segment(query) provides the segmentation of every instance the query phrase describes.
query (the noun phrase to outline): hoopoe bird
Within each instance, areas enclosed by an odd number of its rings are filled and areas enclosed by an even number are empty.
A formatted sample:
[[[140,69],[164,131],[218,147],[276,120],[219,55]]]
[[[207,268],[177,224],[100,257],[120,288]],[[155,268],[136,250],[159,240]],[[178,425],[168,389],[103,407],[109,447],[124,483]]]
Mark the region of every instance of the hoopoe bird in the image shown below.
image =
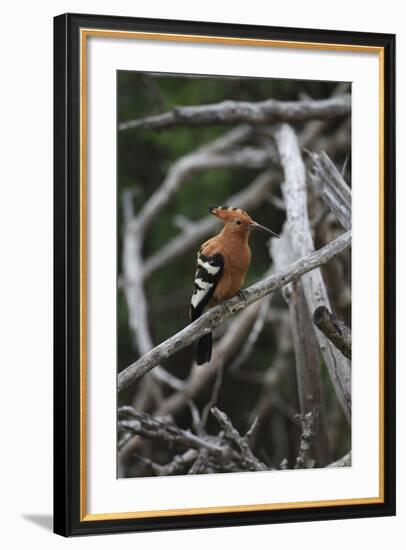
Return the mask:
[[[252,229],[257,229],[265,231],[278,238],[278,235],[271,230],[253,221],[249,215],[241,209],[224,206],[211,207],[208,212],[219,218],[224,224],[222,231],[217,235],[203,243],[198,251],[194,287],[190,307],[190,315],[191,321],[197,320],[205,310],[233,297],[239,293],[244,283],[251,259],[251,253],[248,242]],[[196,352],[196,363],[200,365],[210,361],[212,352],[212,334],[208,333],[198,340]]]

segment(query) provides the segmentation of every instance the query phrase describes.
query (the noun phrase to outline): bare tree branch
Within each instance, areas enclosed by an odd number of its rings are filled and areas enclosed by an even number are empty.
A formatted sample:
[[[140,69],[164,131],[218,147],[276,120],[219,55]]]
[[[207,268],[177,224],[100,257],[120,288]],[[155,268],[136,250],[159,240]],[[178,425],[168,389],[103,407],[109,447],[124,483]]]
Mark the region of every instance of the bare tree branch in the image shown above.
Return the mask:
[[[178,106],[171,111],[163,114],[119,123],[118,127],[120,131],[132,129],[158,130],[172,128],[178,126],[199,126],[217,124],[231,124],[244,122],[252,124],[266,124],[284,121],[292,123],[313,119],[329,119],[350,114],[351,105],[351,96],[346,94],[334,98],[319,100],[287,101],[279,101],[271,99],[259,102],[235,101],[229,100],[216,104],[193,106]]]
[[[161,476],[167,476],[174,475],[182,473],[192,465],[195,461],[198,455],[198,451],[194,449],[190,449],[183,453],[184,454],[177,455],[168,463],[164,465],[161,465],[155,462],[148,458],[136,454],[132,455],[137,459],[151,468],[156,475]]]
[[[320,306],[313,312],[313,320],[315,324],[334,345],[342,352],[345,357],[351,360],[351,351],[352,345],[351,330],[340,320],[324,306]]]
[[[131,223],[134,218],[134,214],[132,206],[132,194],[127,194],[123,196],[124,218],[126,223],[123,240],[123,245],[122,262],[125,279],[131,283],[124,286],[124,293],[126,298],[128,313],[128,324],[134,336],[135,343],[141,356],[154,347],[150,334],[148,323],[148,307],[143,285],[143,280],[142,239],[142,235],[131,231]],[[154,372],[155,378],[159,379],[175,389],[180,389],[184,386],[181,381],[166,371],[161,367],[157,367]]]
[[[302,433],[300,437],[299,452],[296,462],[295,469],[304,468],[311,468],[315,466],[315,461],[312,457],[312,450],[313,442],[315,434],[314,427],[314,417],[312,412],[309,412],[304,415],[300,415],[300,419],[302,423]]]
[[[313,414],[313,427],[315,435],[314,444],[314,453],[318,466],[324,466],[330,461],[329,444],[325,415],[318,343],[300,280],[296,280],[283,288],[283,294],[288,304],[290,317],[290,325],[292,333],[295,352],[295,361],[299,399],[301,415],[305,415],[310,412]],[[290,263],[292,258],[290,245],[285,226],[280,239],[271,241],[271,248],[276,268],[280,270]]]
[[[320,154],[313,153],[309,153],[312,164],[312,168],[309,174],[312,181],[325,203],[335,216],[343,227],[347,230],[351,228],[351,189],[326,153],[322,151]]]
[[[224,437],[226,438],[237,447],[243,456],[249,468],[255,471],[265,471],[270,469],[266,465],[258,460],[250,449],[247,437],[242,437],[237,430],[232,424],[228,416],[222,411],[215,407],[210,410],[224,431]]]
[[[296,135],[292,128],[286,124],[282,124],[275,129],[275,138],[281,161],[285,174],[285,182],[282,189],[286,204],[289,233],[294,254],[298,257],[302,257],[314,251],[314,244],[311,234],[307,208],[307,196],[305,170],[301,156]],[[351,370],[348,362],[321,332],[317,332],[316,335],[335,391],[348,422],[350,422],[351,414]],[[310,311],[314,311],[318,306],[323,305],[330,309],[329,300],[320,269],[316,269],[301,279],[307,303]]]
[[[145,374],[163,360],[189,345],[205,334],[211,331],[227,319],[233,316],[244,308],[274,291],[278,290],[293,280],[323,264],[350,245],[351,241],[351,232],[347,232],[336,239],[318,251],[310,254],[295,262],[282,272],[271,276],[253,285],[244,291],[244,299],[239,296],[209,310],[198,319],[170,338],[147,353],[137,361],[122,371],[118,377],[118,391],[120,392]]]
[[[200,474],[205,473],[214,473],[216,470],[212,468],[212,467],[208,453],[204,450],[199,452],[199,453],[195,461],[189,470],[188,475]],[[228,470],[231,471],[233,470]]]
[[[118,411],[119,417],[129,417],[129,420],[119,420],[119,429],[126,430],[146,438],[159,440],[171,447],[181,448],[206,449],[216,453],[222,453],[221,447],[207,440],[197,436],[188,431],[180,429],[176,425],[156,419],[147,414],[137,411],[130,407],[121,407]]]
[[[252,134],[252,130],[247,124],[231,130],[217,139],[178,159],[169,170],[164,181],[160,186],[146,202],[132,223],[132,232],[137,233],[144,233],[160,211],[167,205],[182,184],[189,180],[191,176],[203,170],[222,167],[237,167],[261,169],[269,165],[274,157],[274,150],[270,147],[268,152],[258,148],[248,147],[235,148],[238,144],[243,142]]]
[[[215,436],[207,435],[198,436],[180,428],[171,422],[155,418],[147,414],[139,412],[130,407],[122,407],[118,410],[119,418],[118,426],[120,431],[127,431],[145,438],[161,442],[167,447],[188,450],[184,454],[172,460],[166,465],[159,465],[149,459],[137,456],[138,459],[147,464],[159,475],[169,475],[170,471],[182,469],[193,461],[197,460],[198,464],[191,467],[188,473],[199,473],[210,470],[215,471],[262,471],[270,469],[257,459],[249,447],[247,437],[241,437],[237,430],[233,427],[227,415],[217,409],[211,410],[224,430]],[[194,449],[194,453],[189,452]]]

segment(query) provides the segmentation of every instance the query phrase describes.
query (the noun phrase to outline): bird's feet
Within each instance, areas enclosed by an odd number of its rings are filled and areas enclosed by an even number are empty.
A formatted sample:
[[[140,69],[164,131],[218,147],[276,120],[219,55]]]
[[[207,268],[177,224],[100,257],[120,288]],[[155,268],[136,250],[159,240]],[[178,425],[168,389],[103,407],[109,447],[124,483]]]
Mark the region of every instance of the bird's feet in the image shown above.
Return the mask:
[[[243,290],[239,290],[236,295],[241,299],[243,303],[236,303],[238,304],[233,303],[234,298],[220,302],[224,315],[228,315],[232,314],[241,309],[244,309],[248,304],[248,298],[247,293]]]
[[[247,295],[245,291],[241,289],[240,289],[237,294],[238,295],[240,299],[244,301],[245,307],[247,304]]]
[[[225,300],[220,303],[221,306],[223,311],[223,314],[227,316],[231,314],[232,312],[232,311],[229,304],[229,300]]]

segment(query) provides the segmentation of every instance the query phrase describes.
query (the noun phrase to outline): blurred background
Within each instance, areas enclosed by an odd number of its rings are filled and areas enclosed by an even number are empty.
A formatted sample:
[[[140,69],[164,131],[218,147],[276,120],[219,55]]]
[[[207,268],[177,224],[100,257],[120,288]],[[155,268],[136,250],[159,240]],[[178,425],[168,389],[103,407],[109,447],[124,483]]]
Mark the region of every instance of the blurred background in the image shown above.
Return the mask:
[[[226,204],[245,208],[240,204],[230,204],[229,197],[249,189],[266,168],[261,160],[249,162],[247,167],[237,163],[191,171],[143,233],[133,260],[145,308],[140,318],[136,311],[131,319],[131,305],[127,292],[131,258],[126,258],[125,235],[129,225],[152,196],[158,192],[173,167],[183,158],[230,131],[230,126],[217,125],[200,127],[178,127],[160,130],[122,129],[118,131],[118,149],[117,206],[118,210],[117,299],[117,365],[119,373],[147,351],[185,327],[189,321],[189,304],[193,286],[197,250],[200,243],[190,240],[190,244],[154,268],[149,261],[161,257],[162,252],[178,238],[201,230],[202,225],[208,228],[201,242],[215,235],[223,226],[218,220],[207,222],[209,206]],[[280,291],[258,303],[248,316],[248,310],[220,326],[214,334],[214,344],[222,360],[213,368],[194,366],[194,350],[191,346],[175,354],[160,366],[175,379],[167,379],[149,374],[119,394],[118,407],[127,406],[196,433],[202,427],[205,434],[219,433],[219,424],[208,411],[214,405],[227,414],[233,425],[242,434],[246,433],[256,418],[260,420],[250,443],[254,454],[270,468],[294,467],[304,426],[297,415],[300,411],[295,360],[288,306]],[[332,82],[164,75],[119,71],[117,75],[118,123],[167,112],[179,105],[199,105],[231,100],[242,101],[326,99],[350,91],[349,85]],[[308,151],[326,151],[347,182],[351,185],[351,117],[338,117],[328,121],[306,121],[295,125],[305,163]],[[178,452],[160,440],[144,438],[118,430],[118,476],[125,477],[158,475],[159,471],[153,464],[168,464]],[[273,182],[246,208],[253,219],[277,232],[281,232],[286,216],[280,185],[284,177],[273,159],[277,152],[264,132],[255,132],[249,136],[249,147],[268,150]],[[351,450],[351,431],[338,402],[320,354],[323,397],[328,438],[328,463],[337,460]],[[322,271],[333,310],[347,325],[351,326],[351,254],[345,252],[328,263]],[[334,217],[328,212],[313,188],[309,185],[308,209],[316,250],[343,232]],[[258,282],[273,266],[267,235],[257,232],[250,237],[252,260],[245,286]],[[136,322],[145,324],[143,339],[134,327]],[[187,468],[173,473],[188,473]]]

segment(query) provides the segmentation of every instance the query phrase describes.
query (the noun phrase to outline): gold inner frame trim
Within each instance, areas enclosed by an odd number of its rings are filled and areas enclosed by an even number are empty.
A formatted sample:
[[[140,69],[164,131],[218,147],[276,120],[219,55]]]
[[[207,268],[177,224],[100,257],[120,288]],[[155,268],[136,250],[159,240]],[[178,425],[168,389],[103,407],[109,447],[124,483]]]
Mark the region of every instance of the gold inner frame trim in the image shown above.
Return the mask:
[[[195,35],[188,35],[173,33],[160,33],[81,28],[80,33],[80,431],[80,521],[92,521],[183,516],[210,514],[297,509],[320,507],[371,504],[384,503],[384,197],[384,47],[349,44],[321,43]],[[87,41],[87,37],[97,37],[186,42],[232,45],[303,49],[363,53],[376,53],[379,57],[379,497],[373,497],[278,503],[159,510],[87,514]]]

